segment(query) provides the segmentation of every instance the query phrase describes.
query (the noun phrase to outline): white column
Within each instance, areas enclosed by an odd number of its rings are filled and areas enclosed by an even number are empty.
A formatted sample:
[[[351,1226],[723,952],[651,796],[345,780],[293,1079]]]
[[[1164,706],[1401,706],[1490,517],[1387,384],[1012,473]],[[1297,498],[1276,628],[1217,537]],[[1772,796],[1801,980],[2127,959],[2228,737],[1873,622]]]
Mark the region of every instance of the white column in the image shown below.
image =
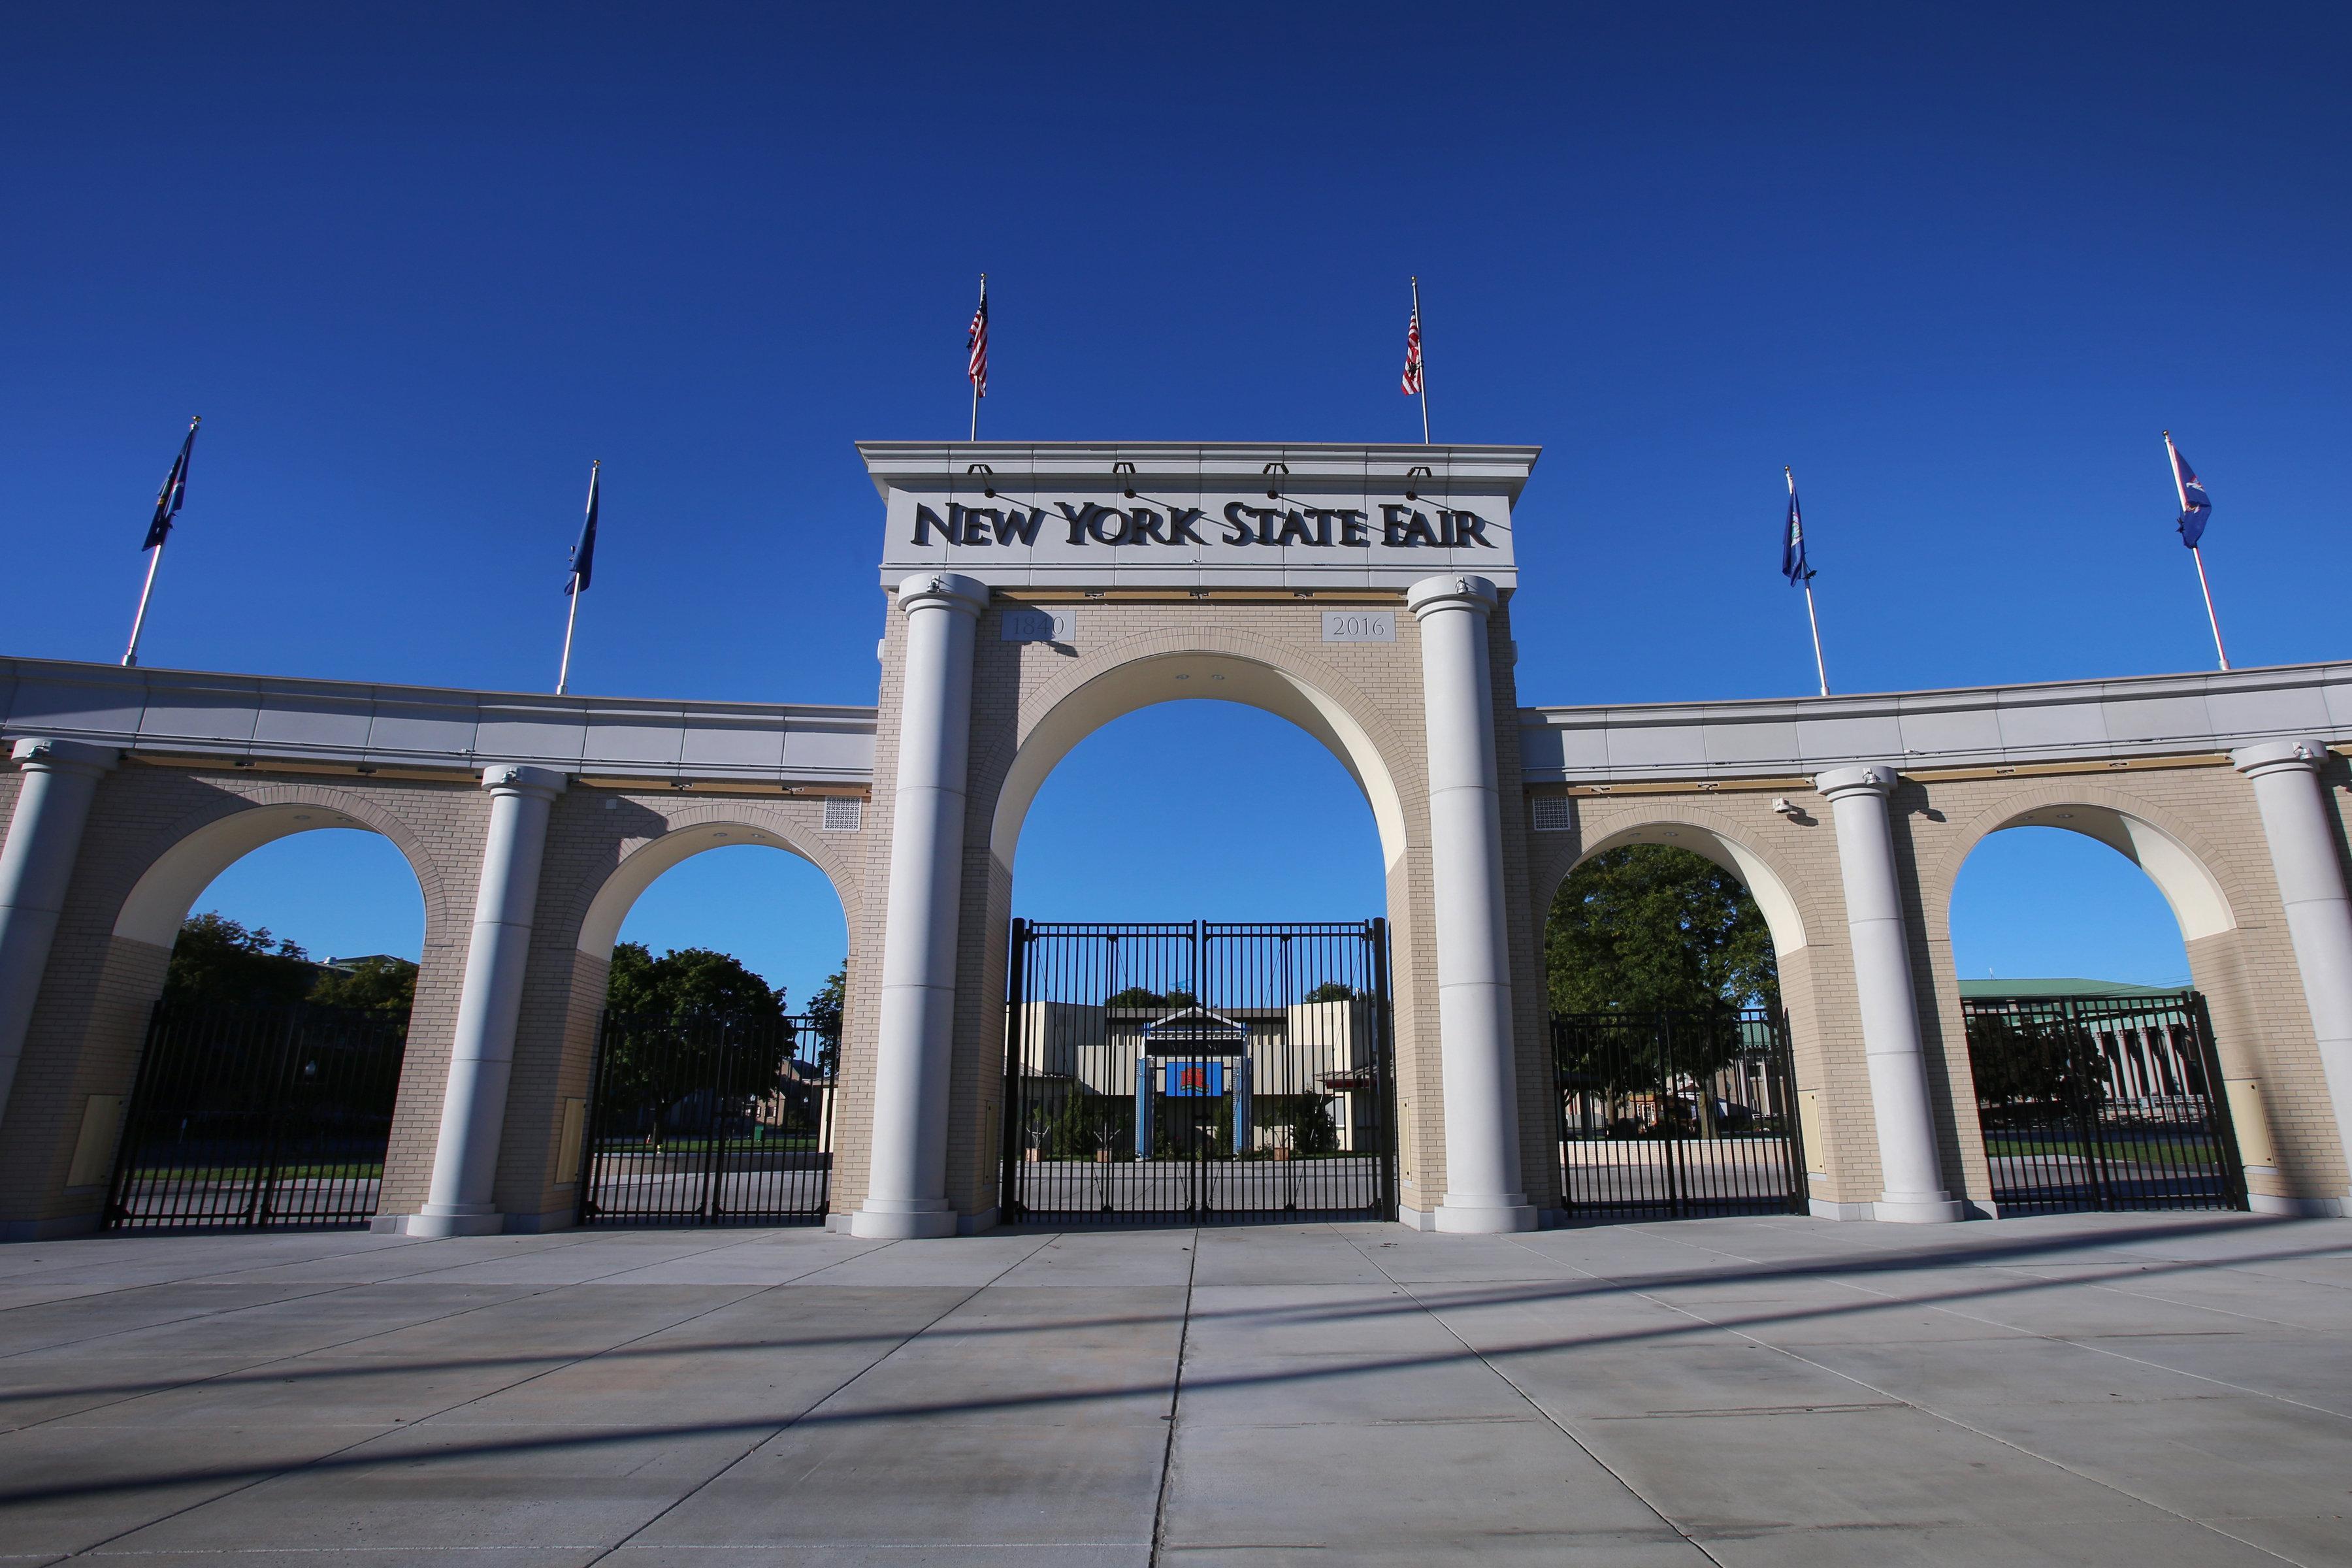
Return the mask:
[[[432,1237],[497,1234],[504,1225],[494,1200],[494,1187],[522,991],[551,802],[568,782],[561,773],[534,767],[502,765],[486,769],[482,779],[493,800],[427,1203],[406,1225],[407,1235]]]
[[[1943,1188],[1935,1122],[1886,804],[1897,774],[1888,766],[1834,769],[1818,775],[1814,784],[1832,803],[1879,1150],[1883,1191],[1873,1210],[1879,1220],[1920,1223],[1960,1220],[1964,1208]]]
[[[953,1235],[958,1220],[946,1197],[946,1131],[958,949],[975,622],[989,595],[986,585],[960,574],[921,572],[901,582],[896,603],[907,618],[888,892],[881,978],[868,1186],[864,1205],[852,1217],[853,1235],[898,1239]]]
[[[2352,913],[2339,855],[2340,830],[2320,773],[2329,753],[2317,739],[2258,743],[2231,752],[2231,762],[2252,783],[2330,1100],[2348,1166],[2352,1164]],[[2336,1212],[2352,1215],[2352,1194],[2337,1201]]]
[[[24,739],[16,742],[12,754],[24,773],[5,843],[0,845],[0,1116],[5,1112],[99,777],[119,760],[113,749],[49,739]]]
[[[1509,972],[1487,618],[1499,598],[1495,584],[1477,576],[1450,575],[1422,580],[1408,590],[1407,602],[1421,626],[1446,1158],[1446,1192],[1434,1215],[1439,1231],[1488,1233],[1534,1229],[1538,1215],[1521,1188],[1515,1061],[1516,1043]]]

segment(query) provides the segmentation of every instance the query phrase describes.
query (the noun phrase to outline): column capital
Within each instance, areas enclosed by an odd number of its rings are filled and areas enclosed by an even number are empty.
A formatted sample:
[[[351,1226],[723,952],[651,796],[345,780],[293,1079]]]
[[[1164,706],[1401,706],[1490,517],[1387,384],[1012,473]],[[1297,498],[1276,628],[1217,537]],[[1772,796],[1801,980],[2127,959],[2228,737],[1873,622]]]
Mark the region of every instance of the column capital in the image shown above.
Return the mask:
[[[899,583],[897,592],[898,609],[908,614],[919,608],[940,605],[976,617],[989,602],[990,591],[988,585],[970,576],[946,572],[926,571],[910,574]]]
[[[1868,764],[1827,770],[1814,776],[1814,787],[1832,802],[1844,795],[1865,792],[1884,796],[1892,792],[1899,783],[1899,773],[1894,766],[1887,764]]]
[[[496,794],[514,794],[535,796],[551,801],[568,786],[568,776],[559,771],[521,764],[496,764],[484,769],[481,786]]]
[[[2233,768],[2252,778],[2291,769],[2315,774],[2326,764],[2329,753],[2326,743],[2314,738],[2303,737],[2296,739],[2265,742],[2235,749],[2229,754]]]
[[[115,767],[121,753],[113,748],[50,738],[29,737],[17,740],[11,749],[11,756],[20,766],[28,770],[85,773],[93,776]]]
[[[1493,581],[1478,575],[1448,574],[1424,578],[1410,585],[1406,596],[1408,607],[1418,620],[1434,611],[1446,608],[1467,608],[1483,617],[1490,614],[1499,602],[1499,592]]]

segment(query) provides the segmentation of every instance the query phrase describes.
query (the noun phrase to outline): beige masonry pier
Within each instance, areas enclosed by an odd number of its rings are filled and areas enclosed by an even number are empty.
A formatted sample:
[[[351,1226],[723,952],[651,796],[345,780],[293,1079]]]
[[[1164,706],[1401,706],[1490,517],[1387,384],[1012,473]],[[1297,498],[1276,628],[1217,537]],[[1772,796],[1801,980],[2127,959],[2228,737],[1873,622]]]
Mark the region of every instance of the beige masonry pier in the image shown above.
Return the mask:
[[[2210,1016],[2252,1208],[2338,1215],[2352,1195],[2352,907],[2345,875],[2352,666],[2336,664],[1942,691],[1715,703],[1520,708],[1514,642],[1517,510],[1538,453],[1523,447],[893,442],[861,446],[882,519],[878,701],[866,708],[540,697],[0,658],[0,1237],[33,1239],[94,1228],[173,938],[206,885],[246,852],[287,835],[333,826],[383,834],[413,868],[425,910],[423,959],[374,1224],[430,1237],[563,1226],[580,1211],[584,1110],[613,946],[632,903],[664,868],[722,844],[763,844],[820,866],[840,899],[850,935],[826,1223],[876,1237],[950,1235],[995,1224],[1004,1161],[1008,946],[1022,833],[1044,780],[1087,734],[1150,703],[1210,697],[1277,714],[1327,747],[1364,795],[1380,839],[1390,953],[1396,1217],[1423,1230],[1505,1231],[1563,1219],[1561,1100],[1545,1016],[1544,926],[1554,892],[1581,860],[1629,842],[1691,847],[1742,879],[1771,929],[1790,1022],[1811,1212],[1832,1219],[1938,1220],[1998,1213],[1952,955],[1951,890],[1977,845],[2013,826],[2091,836],[2140,865],[2170,905]],[[1215,796],[1169,780],[1137,831],[1215,831]]]
[[[0,1118],[5,1118],[41,975],[47,967],[89,809],[100,775],[114,765],[119,755],[113,749],[48,739],[18,740],[12,752],[22,778],[5,840],[0,840]]]
[[[1873,1206],[1876,1219],[1915,1223],[1958,1220],[1963,1212],[1938,1180],[1937,1142],[1911,970],[1910,948],[1894,858],[1886,800],[1897,779],[1892,768],[1872,766],[1831,770],[1815,782],[1834,813],[1837,847],[1884,1189]]]
[[[452,1043],[429,1198],[406,1226],[409,1235],[438,1237],[499,1233],[505,1224],[493,1193],[524,981],[535,916],[550,808],[567,783],[563,774],[536,767],[504,765],[488,769],[482,777],[492,805],[455,1037]]]
[[[958,1219],[946,1196],[947,1123],[964,826],[975,619],[989,599],[985,585],[952,574],[925,573],[908,577],[898,587],[896,605],[906,620],[904,669],[892,818],[893,846],[881,971],[868,1185],[852,1228],[858,1236],[892,1238],[952,1235]]]
[[[1436,1229],[1486,1234],[1536,1228],[1537,1215],[1521,1186],[1509,946],[1486,623],[1499,598],[1493,584],[1479,576],[1426,578],[1408,590],[1407,603],[1422,629],[1423,702],[1428,745],[1430,835],[1447,1156],[1445,1194],[1435,1212]]]

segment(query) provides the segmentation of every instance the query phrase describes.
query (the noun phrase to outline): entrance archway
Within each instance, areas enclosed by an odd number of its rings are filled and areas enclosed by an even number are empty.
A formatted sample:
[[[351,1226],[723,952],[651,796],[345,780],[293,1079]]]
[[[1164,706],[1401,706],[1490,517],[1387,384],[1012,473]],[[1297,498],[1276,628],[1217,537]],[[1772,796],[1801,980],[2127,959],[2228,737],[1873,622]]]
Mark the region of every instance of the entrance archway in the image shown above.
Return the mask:
[[[1114,925],[1013,921],[1003,936],[1010,955],[999,1208],[1009,1216],[1066,1223],[1176,1217],[1232,1222],[1328,1215],[1387,1215],[1394,1211],[1394,1121],[1387,917],[1280,927],[1229,921],[1285,913],[1279,894],[1254,878],[1249,886],[1175,922]],[[1390,763],[1346,700],[1294,669],[1230,650],[1189,648],[1111,663],[1035,706],[995,795],[990,867],[1008,910],[1017,897],[1013,868],[1038,792],[1077,747],[1114,742],[1121,720],[1164,705],[1256,710],[1302,731],[1339,763],[1337,776],[1313,781],[1316,792],[1351,788],[1365,804],[1379,851],[1381,903],[1393,892],[1407,853],[1403,806]],[[1254,759],[1243,725],[1222,744],[1201,746],[1176,766],[1137,754],[1131,791],[1166,831],[1212,833],[1238,795],[1272,805],[1267,828],[1300,799],[1299,784]]]
[[[295,789],[285,798],[243,806],[172,836],[124,897],[112,929],[117,969],[142,974],[121,1022],[141,1031],[128,1099],[91,1096],[68,1187],[89,1184],[107,1162],[104,1224],[119,1229],[364,1226],[379,1206],[420,968],[406,953],[424,954],[438,903],[431,863],[415,858],[397,824],[359,803]],[[260,927],[213,913],[193,923],[188,914],[232,870],[296,837],[355,830],[381,836],[408,885],[399,901],[420,916],[412,926],[388,910],[362,929],[395,932],[377,953],[308,955],[288,940],[266,943]],[[364,889],[378,879],[362,874],[344,884]]]
[[[838,873],[794,828],[755,806],[697,808],[623,857],[585,905],[575,939],[573,1008],[590,1053],[586,1094],[566,1103],[558,1184],[572,1187],[580,1223],[820,1223],[829,1205],[841,1025],[838,988],[849,941]],[[776,985],[786,946],[772,929],[753,938],[758,907],[821,905],[824,911],[793,931],[791,978]],[[698,880],[727,915],[646,909],[646,896],[679,877]]]
[[[1941,910],[1955,969],[1973,1095],[1991,1199],[1999,1212],[2247,1206],[2245,1176],[2232,1116],[2261,1117],[2253,1085],[2223,1068],[2222,1032],[2196,974],[2235,965],[2237,921],[2229,894],[2195,849],[2150,817],[2111,802],[2060,798],[1991,815],[1967,847]],[[2045,931],[2046,960],[2022,959],[2012,941],[2002,962],[1980,965],[1960,910],[1985,900],[1979,921],[2032,898],[2040,919],[2095,923],[2134,890],[2053,841],[2035,865],[2035,842],[2064,834],[2105,847],[2144,873],[2178,939],[2146,932],[2128,952]],[[1998,893],[1986,881],[1999,876],[2008,886]]]
[[[1783,954],[1802,978],[1807,943],[1803,917],[1789,887],[1759,853],[1731,831],[1679,817],[1654,816],[1605,832],[1570,864],[1543,909],[1557,1127],[1564,1201],[1571,1221],[1646,1220],[1807,1210],[1806,1143],[1819,1143],[1819,1129],[1805,1126],[1781,983]],[[1585,974],[1555,973],[1556,965],[1591,963]]]

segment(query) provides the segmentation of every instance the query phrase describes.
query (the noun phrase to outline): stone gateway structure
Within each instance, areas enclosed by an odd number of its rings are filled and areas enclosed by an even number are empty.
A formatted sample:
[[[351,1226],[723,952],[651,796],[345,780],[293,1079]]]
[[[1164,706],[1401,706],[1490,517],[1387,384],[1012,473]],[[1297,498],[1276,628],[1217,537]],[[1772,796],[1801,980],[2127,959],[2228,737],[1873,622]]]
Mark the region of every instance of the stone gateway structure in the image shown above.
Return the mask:
[[[1901,694],[1639,707],[1522,707],[1515,676],[1513,508],[1538,455],[1529,447],[874,443],[861,448],[883,504],[886,620],[875,709],[563,698],[213,675],[27,659],[0,660],[0,1236],[39,1238],[98,1226],[148,1026],[179,926],[211,879],[262,843],[317,827],[370,829],[399,847],[424,892],[425,943],[373,1224],[423,1236],[562,1226],[578,1213],[585,1103],[612,948],[631,905],[659,873],[700,850],[747,841],[787,849],[825,871],[848,917],[849,998],[834,1098],[829,1223],[871,1237],[944,1236],[995,1224],[1004,1161],[1008,942],[1022,826],[1043,780],[1095,728],[1155,701],[1214,697],[1280,714],[1326,745],[1366,794],[1386,865],[1397,1217],[1419,1227],[1473,1232],[1534,1228],[1562,1208],[1561,1152],[1541,950],[1551,896],[1580,860],[1624,843],[1675,844],[1726,866],[1752,891],[1771,927],[1803,1108],[1804,1191],[1818,1215],[1931,1223],[1996,1213],[1947,925],[1959,866],[1987,835],[2025,824],[2085,833],[2137,862],[2170,903],[2210,1014],[2250,1206],[2277,1214],[2347,1214],[2352,1112],[2352,919],[2344,803],[2352,739],[2352,666]]]

